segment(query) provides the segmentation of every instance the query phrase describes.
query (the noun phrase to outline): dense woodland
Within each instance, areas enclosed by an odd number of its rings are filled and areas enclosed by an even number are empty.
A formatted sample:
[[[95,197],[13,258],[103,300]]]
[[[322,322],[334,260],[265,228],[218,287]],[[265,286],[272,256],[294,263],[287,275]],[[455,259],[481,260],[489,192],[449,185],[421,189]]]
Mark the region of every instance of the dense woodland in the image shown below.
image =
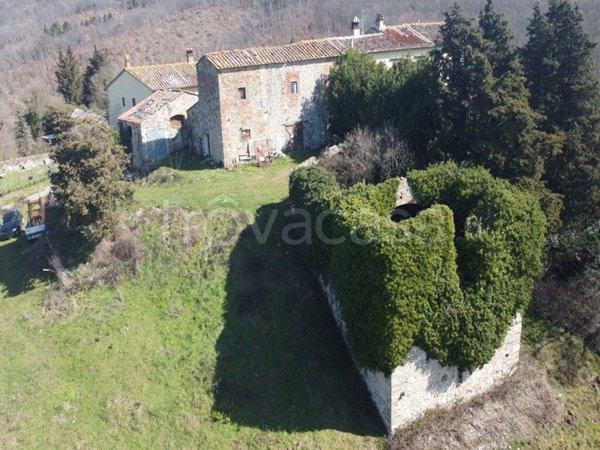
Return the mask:
[[[351,16],[358,15],[366,26],[372,23],[377,12],[384,13],[387,23],[423,20],[442,20],[442,13],[451,6],[452,0],[439,0],[427,2],[412,0],[387,0],[363,2],[356,0],[335,0],[324,2],[313,0],[196,0],[174,0],[167,3],[156,0],[100,0],[92,2],[83,0],[66,0],[9,2],[2,0],[0,6],[0,157],[5,158],[15,154],[14,133],[16,113],[25,109],[25,103],[35,96],[42,104],[53,99],[57,100],[54,72],[59,50],[66,51],[69,44],[84,66],[96,47],[109,50],[110,72],[115,74],[122,65],[122,53],[129,53],[134,64],[154,63],[184,60],[186,47],[193,47],[198,55],[211,50],[287,42],[300,39],[347,33]],[[525,43],[527,21],[531,17],[534,0],[497,0],[497,9],[506,14],[518,44]],[[600,40],[600,4],[594,0],[579,0],[579,4],[584,15],[586,29],[594,41]],[[483,0],[466,0],[460,2],[467,13],[474,16],[484,4]]]

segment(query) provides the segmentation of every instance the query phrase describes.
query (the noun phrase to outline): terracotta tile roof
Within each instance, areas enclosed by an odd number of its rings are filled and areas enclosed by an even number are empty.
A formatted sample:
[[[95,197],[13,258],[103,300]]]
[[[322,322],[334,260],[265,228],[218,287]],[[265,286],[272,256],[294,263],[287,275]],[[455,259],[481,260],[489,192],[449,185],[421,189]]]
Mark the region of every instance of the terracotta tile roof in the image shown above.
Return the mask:
[[[163,107],[183,95],[194,97],[194,95],[179,91],[157,90],[157,91],[130,109],[119,116],[118,119],[127,122],[140,123],[148,117],[150,117]]]
[[[153,90],[166,89],[177,89],[197,86],[197,74],[195,65],[191,63],[184,62],[180,63],[176,63],[130,67],[123,69],[129,73],[151,89]]]
[[[359,36],[350,36],[326,38],[302,41],[285,45],[269,47],[260,47],[237,50],[214,52],[204,55],[218,70],[305,61],[335,58],[350,48],[367,53],[373,53],[411,49],[428,48],[433,48],[440,35],[441,22],[429,23],[405,24],[394,26],[388,26],[383,33],[367,34]]]

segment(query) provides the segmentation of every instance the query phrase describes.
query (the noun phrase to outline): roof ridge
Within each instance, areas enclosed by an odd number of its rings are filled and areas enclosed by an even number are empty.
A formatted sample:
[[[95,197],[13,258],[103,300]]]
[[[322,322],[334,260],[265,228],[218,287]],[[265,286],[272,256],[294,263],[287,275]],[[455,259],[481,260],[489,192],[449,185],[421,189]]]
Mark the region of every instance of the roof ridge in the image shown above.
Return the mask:
[[[180,62],[162,63],[157,64],[153,64],[141,65],[127,67],[123,68],[126,70],[131,69],[143,68],[156,67],[164,66],[177,65],[184,65],[182,64],[189,65],[194,65],[194,63],[190,63],[186,61],[185,61]]]
[[[250,51],[254,51],[257,49],[261,49],[265,50],[291,46],[305,43],[309,43],[340,40],[353,40],[372,37],[375,34],[369,34],[365,33],[358,36],[351,35],[335,36],[328,36],[319,38],[303,39],[298,41],[285,44],[278,44],[262,46],[255,46],[243,48],[237,48],[226,50],[218,50],[206,53],[203,56],[234,52]],[[421,22],[405,23],[387,26],[386,29],[395,28],[412,28],[413,25],[440,25],[444,23],[443,21],[435,21],[433,22]],[[424,38],[428,41],[431,42],[431,40]],[[415,29],[414,31],[418,33]]]
[[[423,39],[428,42],[433,43],[433,40],[432,40],[425,35],[418,31],[419,30],[414,29],[413,24],[406,28],[409,28],[417,35]]]

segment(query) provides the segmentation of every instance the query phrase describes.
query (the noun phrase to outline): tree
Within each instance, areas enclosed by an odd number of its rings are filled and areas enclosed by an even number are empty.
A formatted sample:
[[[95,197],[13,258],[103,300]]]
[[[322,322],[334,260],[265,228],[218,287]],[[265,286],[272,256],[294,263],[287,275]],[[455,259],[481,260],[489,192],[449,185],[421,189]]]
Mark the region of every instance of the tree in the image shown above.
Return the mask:
[[[343,136],[360,125],[378,127],[384,122],[387,116],[386,100],[393,87],[391,73],[384,64],[375,62],[369,55],[355,51],[348,51],[341,56],[331,70],[325,96],[325,101],[330,117],[330,125],[332,133]]]
[[[23,113],[17,112],[14,128],[14,137],[15,143],[17,147],[17,152],[19,156],[26,156],[31,153],[32,145],[32,141],[28,126]]]
[[[517,51],[513,43],[513,36],[506,19],[503,15],[495,10],[492,0],[487,0],[486,4],[480,13],[479,18],[479,26],[481,30],[484,41],[484,51],[492,67],[493,75],[498,78],[508,73],[521,70]]]
[[[88,62],[83,78],[83,83],[82,100],[85,105],[89,107],[95,105],[101,108],[108,108],[108,101],[105,89],[109,79],[109,74],[107,74],[108,66],[109,62],[108,57],[108,52],[105,50],[99,50],[94,44],[94,50],[92,55]]]
[[[436,142],[438,153],[459,162],[468,162],[485,166],[496,176],[518,181],[523,178],[540,179],[543,173],[545,156],[552,148],[554,141],[538,129],[539,116],[529,107],[529,95],[515,51],[511,44],[511,36],[503,16],[495,11],[489,1],[480,16],[481,28],[474,26],[471,20],[467,19],[456,3],[446,15],[446,20],[442,30],[444,37],[441,47],[433,56],[433,67],[444,82],[438,91],[441,101],[440,137]]]
[[[543,126],[546,131],[564,136],[561,151],[548,161],[546,179],[551,189],[565,196],[565,219],[585,216],[590,219],[600,218],[600,85],[593,59],[594,44],[582,28],[583,18],[577,6],[566,0],[550,0],[548,10],[544,15],[537,5],[528,28],[529,40],[522,51],[524,65],[534,109],[544,116]]]
[[[80,104],[82,99],[82,81],[80,64],[74,55],[70,45],[67,49],[66,53],[63,54],[62,50],[59,50],[58,56],[58,60],[55,72],[55,76],[57,84],[57,92],[61,94],[66,102],[72,104]]]
[[[51,156],[58,166],[58,170],[51,174],[51,183],[54,194],[64,210],[63,219],[67,229],[81,234],[92,241],[96,241],[114,232],[118,207],[131,197],[132,191],[121,178],[128,162],[124,148],[117,143],[116,137],[108,125],[86,119],[77,123],[69,130],[61,134],[58,145],[54,146]]]
[[[388,110],[394,123],[412,151],[420,166],[424,167],[430,162],[444,159],[437,144],[442,127],[441,100],[440,93],[443,87],[439,74],[434,66],[431,58],[427,57],[422,59],[415,63],[408,59],[403,60],[394,65],[393,71],[397,73],[394,77],[398,85],[397,94],[392,96]]]
[[[48,134],[55,134],[58,139],[74,125],[74,121],[71,117],[73,110],[72,106],[60,104],[62,105],[48,105],[42,120],[44,132]]]
[[[444,82],[439,93],[441,101],[442,127],[439,145],[442,153],[458,161],[470,160],[478,163],[480,158],[475,155],[481,136],[481,129],[486,113],[492,108],[492,86],[494,82],[491,66],[483,50],[484,41],[480,31],[464,15],[457,3],[445,15],[445,22],[442,27],[443,41],[440,49],[433,53],[433,67]]]
[[[26,100],[26,110],[24,114],[24,118],[29,128],[32,138],[36,139],[43,134],[43,114],[41,106],[37,94],[33,94],[27,102]]]

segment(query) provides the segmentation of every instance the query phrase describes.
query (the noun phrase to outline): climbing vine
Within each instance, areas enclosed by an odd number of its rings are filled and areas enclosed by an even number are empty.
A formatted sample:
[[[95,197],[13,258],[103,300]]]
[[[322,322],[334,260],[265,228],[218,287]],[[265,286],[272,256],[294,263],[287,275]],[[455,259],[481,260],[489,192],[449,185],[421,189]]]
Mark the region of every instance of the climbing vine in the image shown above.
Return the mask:
[[[305,208],[314,219],[324,210],[333,211],[324,225],[327,235],[342,238],[334,245],[314,239],[306,253],[310,263],[332,283],[341,307],[351,349],[358,364],[362,367],[390,374],[397,366],[403,364],[411,347],[417,345],[444,364],[471,370],[488,362],[501,343],[516,313],[526,306],[530,297],[534,278],[541,270],[541,256],[546,222],[536,199],[504,181],[492,177],[486,170],[479,168],[459,168],[450,162],[407,174],[409,181],[424,210],[414,217],[395,223],[389,219],[395,204],[398,180],[390,180],[376,186],[359,184],[345,190],[341,189],[333,177],[321,167],[300,169],[291,174],[290,197],[296,206]]]

